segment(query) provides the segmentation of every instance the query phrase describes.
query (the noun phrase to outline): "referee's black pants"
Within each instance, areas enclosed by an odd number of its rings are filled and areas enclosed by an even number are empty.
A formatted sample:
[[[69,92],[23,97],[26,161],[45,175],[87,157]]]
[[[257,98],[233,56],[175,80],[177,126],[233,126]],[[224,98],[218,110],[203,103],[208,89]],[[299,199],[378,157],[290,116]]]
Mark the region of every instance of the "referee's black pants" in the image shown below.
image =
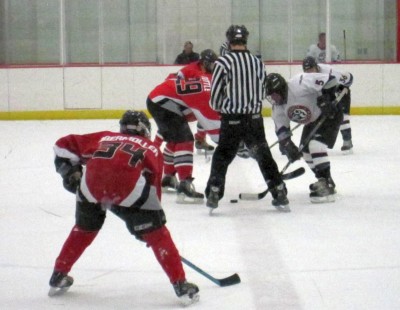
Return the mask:
[[[261,172],[269,188],[272,188],[280,184],[282,181],[277,165],[270,151],[265,137],[264,124],[261,114],[221,114],[221,124],[219,142],[213,155],[210,175],[205,192],[207,198],[209,194],[211,186],[219,187],[219,196],[220,200],[224,196],[225,178],[228,167],[235,157],[239,147],[240,142],[243,140],[258,163]]]

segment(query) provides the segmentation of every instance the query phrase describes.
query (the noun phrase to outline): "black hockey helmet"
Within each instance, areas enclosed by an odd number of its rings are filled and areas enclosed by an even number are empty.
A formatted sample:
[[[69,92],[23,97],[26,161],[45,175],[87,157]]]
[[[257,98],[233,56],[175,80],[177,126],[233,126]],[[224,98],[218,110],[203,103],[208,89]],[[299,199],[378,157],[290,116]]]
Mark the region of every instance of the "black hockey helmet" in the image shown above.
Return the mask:
[[[218,57],[216,53],[211,49],[204,49],[200,54],[200,61],[203,65],[205,67],[206,71],[211,73],[213,70],[213,65],[215,61],[216,61]]]
[[[267,96],[268,101],[272,104],[276,104],[278,105],[286,103],[288,94],[288,86],[286,81],[280,74],[276,73],[270,73],[267,77]]]
[[[232,44],[243,44],[243,45],[247,44],[247,38],[248,40],[249,33],[247,29],[244,25],[231,25],[226,32],[226,37],[229,43]]]
[[[302,67],[304,72],[313,68],[317,68],[317,72],[318,70],[318,66],[316,61],[314,57],[310,56],[307,56],[307,57],[303,59]]]
[[[138,135],[148,138],[152,137],[151,136],[151,125],[149,120],[145,113],[140,111],[127,110],[122,116],[119,122],[120,124],[120,132],[125,134]]]

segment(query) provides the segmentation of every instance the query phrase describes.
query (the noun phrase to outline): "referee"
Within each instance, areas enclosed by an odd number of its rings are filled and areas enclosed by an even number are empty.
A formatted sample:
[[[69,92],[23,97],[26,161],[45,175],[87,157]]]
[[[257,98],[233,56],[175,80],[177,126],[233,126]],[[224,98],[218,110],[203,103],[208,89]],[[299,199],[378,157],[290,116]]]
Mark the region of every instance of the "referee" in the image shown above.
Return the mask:
[[[262,101],[266,96],[266,71],[263,62],[248,51],[246,46],[249,33],[245,26],[231,25],[225,34],[230,46],[230,53],[220,56],[215,63],[212,80],[210,106],[221,114],[221,123],[219,143],[213,155],[210,174],[205,192],[207,199],[207,207],[214,209],[218,207],[218,202],[224,195],[225,178],[228,167],[235,157],[241,141],[243,140],[250,150],[258,163],[261,172],[273,197],[272,204],[278,211],[290,212],[289,202],[286,196],[287,192],[286,188],[268,146],[265,135],[263,119],[261,113]]]

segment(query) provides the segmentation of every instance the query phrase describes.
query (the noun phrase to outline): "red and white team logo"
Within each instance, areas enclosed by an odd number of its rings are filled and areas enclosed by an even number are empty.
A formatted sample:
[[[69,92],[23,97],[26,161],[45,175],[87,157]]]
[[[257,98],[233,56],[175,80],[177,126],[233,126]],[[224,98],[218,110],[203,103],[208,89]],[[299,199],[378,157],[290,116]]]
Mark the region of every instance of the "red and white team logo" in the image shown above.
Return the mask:
[[[311,112],[308,108],[308,107],[301,105],[296,105],[292,106],[288,109],[287,114],[289,118],[291,121],[303,124],[309,123],[311,118],[312,113]]]

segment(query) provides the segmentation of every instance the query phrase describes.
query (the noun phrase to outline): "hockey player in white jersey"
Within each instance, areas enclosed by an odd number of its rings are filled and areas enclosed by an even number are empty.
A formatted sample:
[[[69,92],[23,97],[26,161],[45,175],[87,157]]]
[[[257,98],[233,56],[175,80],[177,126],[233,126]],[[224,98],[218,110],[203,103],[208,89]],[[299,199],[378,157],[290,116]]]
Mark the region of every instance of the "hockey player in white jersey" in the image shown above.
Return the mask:
[[[342,71],[338,70],[333,66],[326,64],[317,63],[314,57],[308,56],[302,62],[303,71],[308,73],[312,72],[316,72],[334,75],[338,81],[340,89],[347,88],[347,93],[341,101],[341,105],[343,109],[343,120],[340,127],[340,131],[342,136],[343,142],[341,149],[344,154],[352,153],[353,146],[350,119],[351,95],[350,89],[349,89],[353,82],[353,76],[350,72]]]
[[[331,176],[331,164],[328,155],[327,149],[334,146],[343,116],[342,109],[335,105],[336,93],[338,82],[334,76],[321,73],[301,73],[286,81],[280,74],[272,73],[267,76],[267,98],[272,104],[272,117],[275,123],[275,128],[281,147],[291,163],[297,160],[302,156],[317,178],[317,182],[310,184],[310,200],[314,203],[335,202],[335,184]],[[304,124],[300,142],[302,155],[299,149],[291,140],[290,121]],[[325,121],[318,127],[319,121],[322,117],[326,117]],[[315,126],[319,128],[313,133]]]

